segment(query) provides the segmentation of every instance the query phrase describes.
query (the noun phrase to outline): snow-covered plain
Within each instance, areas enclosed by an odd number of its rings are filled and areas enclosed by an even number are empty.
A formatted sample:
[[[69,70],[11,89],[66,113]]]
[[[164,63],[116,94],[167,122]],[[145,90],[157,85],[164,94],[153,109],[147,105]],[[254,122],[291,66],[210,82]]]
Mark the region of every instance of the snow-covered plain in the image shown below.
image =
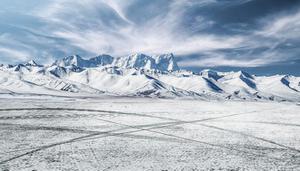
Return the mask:
[[[297,102],[253,101],[236,101],[204,100],[116,97],[103,96],[101,97],[81,98],[45,96],[35,97],[30,96],[9,98],[3,96],[0,101],[0,170],[106,170],[242,170],[300,170],[300,106]]]

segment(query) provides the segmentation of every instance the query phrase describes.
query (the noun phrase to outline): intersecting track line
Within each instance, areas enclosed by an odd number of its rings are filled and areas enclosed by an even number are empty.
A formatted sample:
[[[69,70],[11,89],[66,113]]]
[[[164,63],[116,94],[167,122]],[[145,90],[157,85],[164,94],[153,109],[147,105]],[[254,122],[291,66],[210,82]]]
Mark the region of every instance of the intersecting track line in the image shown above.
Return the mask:
[[[242,132],[237,131],[223,128],[206,124],[198,123],[201,121],[195,121],[197,122],[191,121],[193,122],[178,120],[179,119],[167,118],[166,119],[177,121],[179,122],[183,122],[194,125],[198,125],[209,128],[223,131],[228,132],[235,134],[238,134],[244,136],[249,137],[262,141],[275,145],[288,149],[295,152],[300,153],[300,150],[296,148],[292,147],[277,143],[277,142],[263,138],[248,134],[246,134]],[[206,120],[201,120],[203,121],[216,120],[214,119],[209,119],[209,118]],[[231,115],[227,115],[230,116],[234,116],[235,114]],[[222,119],[220,118],[215,118],[218,119]],[[255,112],[257,112],[256,110]],[[248,112],[247,114],[249,114]],[[222,118],[224,118],[223,116]]]
[[[5,126],[16,126],[20,128],[32,130],[43,130],[60,131],[64,131],[73,133],[90,134],[95,134],[99,133],[99,135],[103,133],[103,134],[108,132],[93,131],[89,130],[78,129],[59,127],[50,127],[26,125],[14,124],[0,123],[0,126],[4,125]],[[164,123],[149,124],[143,125],[139,125],[135,126],[135,128],[148,127],[159,126],[168,124],[168,127],[171,124],[175,123],[173,122],[162,122]],[[0,154],[6,154],[11,153],[18,152],[26,150],[30,150],[38,148],[40,148],[43,146],[36,146],[38,147],[26,148],[16,150],[12,150],[7,152],[0,152]],[[123,128],[107,131],[110,132],[123,131],[128,129],[132,129],[129,127],[125,128]],[[77,141],[73,141],[75,142],[79,141],[78,139]],[[89,140],[87,139],[82,139],[85,140]],[[115,135],[110,135],[113,136]]]
[[[137,132],[146,131],[176,138],[188,141],[197,142],[199,143],[217,147],[223,148],[240,152],[248,154],[255,156],[258,156],[270,158],[278,160],[282,160],[281,159],[268,156],[249,152],[220,145],[216,144],[212,144],[207,142],[191,139],[174,135],[152,130],[153,129],[157,129],[162,128],[189,123],[199,122],[204,121],[217,119],[234,116],[239,115],[252,113],[258,111],[251,111],[253,112],[248,112],[228,115],[217,117],[213,117],[199,120],[191,121],[182,121],[170,118],[162,117],[156,117],[151,115],[137,114],[133,114],[133,115],[149,117],[154,118],[166,119],[176,121],[178,122],[170,122],[170,125],[148,128],[149,129],[139,128],[133,126],[107,120],[99,119],[108,122],[112,123],[129,127],[130,128],[137,129],[139,130],[117,133],[112,134],[114,135],[108,135],[113,132],[111,131],[101,132],[97,132],[97,133],[79,137],[64,141],[43,146],[25,153],[13,157],[3,161],[0,161],[0,164],[3,164],[18,158],[46,149],[59,145],[71,143],[93,137],[98,135],[105,134],[109,134],[103,137],[111,136]],[[74,111],[80,111],[105,112],[102,110],[79,109],[59,108],[48,108],[46,109],[59,110],[65,110],[63,109]],[[25,110],[38,110],[42,108],[21,108],[23,109],[0,109],[0,111],[4,111]],[[132,116],[132,113],[128,113],[120,112],[122,114],[131,114]],[[109,111],[107,112],[114,113],[119,113],[114,111]],[[42,110],[47,110],[43,107]],[[98,137],[98,138],[102,138],[102,137]]]
[[[198,140],[188,138],[162,132],[153,130],[154,129],[158,129],[156,128],[155,127],[150,129],[138,128],[140,131],[145,131],[171,137],[184,140],[187,141],[194,142],[207,145],[221,148],[239,152],[249,154],[253,156],[260,157],[266,157],[271,159],[280,160],[282,159],[278,158],[277,158],[264,155],[250,152],[237,149],[221,145]],[[130,127],[136,129],[134,126],[125,124],[112,121],[98,118],[97,119],[102,121],[111,123],[124,126]],[[170,126],[163,126],[159,128],[163,128],[168,127]],[[179,124],[174,124],[177,125],[183,124],[181,123],[177,123]],[[173,126],[175,126],[174,125],[170,125]],[[182,122],[184,122],[183,120]]]
[[[7,111],[31,111],[35,110],[40,111],[68,111],[85,112],[96,112],[113,114],[124,115],[128,115],[144,117],[156,118],[163,119],[167,119],[167,118],[155,116],[155,117],[151,115],[136,113],[130,113],[118,111],[99,110],[87,109],[62,108],[9,108],[5,109],[0,109],[0,112]],[[0,120],[6,119],[23,118],[20,116],[2,116],[1,115]],[[85,115],[75,114],[73,115],[76,116],[83,116]]]
[[[292,147],[280,144],[274,141],[263,138],[248,134],[246,134],[242,132],[231,130],[215,126],[204,124],[197,124],[199,125],[210,128],[219,130],[227,132],[232,132],[230,133],[238,134],[240,135],[249,137],[259,140],[275,145],[288,149],[292,151],[294,151],[300,153],[300,150]]]
[[[155,116],[147,114],[135,113],[121,112],[117,111],[99,110],[87,109],[61,108],[8,108],[6,109],[0,109],[0,112],[5,111],[30,111],[34,110],[41,111],[65,111],[90,112],[96,112],[114,114],[123,115],[127,115],[143,117],[155,118],[164,120],[181,121],[176,119],[165,117]],[[203,119],[200,121],[204,121],[218,119],[235,116],[259,112],[256,110],[254,111],[248,112],[244,112],[238,113],[222,116],[206,118],[207,119]],[[14,117],[18,118],[22,118],[19,116],[2,116],[1,115],[0,120],[12,119],[14,119]],[[74,114],[74,116],[85,116],[82,114]],[[268,109],[270,110],[274,110],[273,107],[272,109]]]
[[[236,131],[222,128],[214,126],[209,125],[199,124],[198,122],[208,121],[211,120],[220,119],[233,116],[246,114],[255,113],[259,111],[255,111],[244,113],[239,113],[223,116],[207,118],[206,119],[191,121],[186,121],[165,117],[155,116],[146,114],[134,113],[123,112],[115,111],[100,110],[88,109],[84,109],[64,108],[9,108],[7,109],[0,109],[0,113],[2,111],[22,111],[33,110],[50,111],[48,110],[57,111],[55,110],[62,111],[78,111],[97,112],[115,114],[131,115],[136,116],[154,118],[179,122],[181,122],[181,124],[185,124],[185,123],[189,124],[198,125],[209,128],[214,129],[220,130],[237,134],[250,137],[259,140],[288,149],[300,153],[300,150],[295,148],[280,144],[276,142],[262,138],[251,135]],[[74,116],[83,116],[85,115],[79,114],[74,114]],[[10,117],[7,118],[12,118],[18,117],[19,116],[10,116]],[[0,117],[0,120],[4,118],[8,117]],[[268,110],[274,110],[272,109],[274,108],[270,109]],[[264,110],[265,111],[269,109]]]
[[[30,111],[34,110],[41,111],[74,111],[81,112],[79,111],[96,112],[105,113],[123,115],[129,115],[143,117],[155,118],[159,119],[168,120],[179,121],[176,119],[174,119],[166,117],[155,116],[147,114],[135,113],[131,113],[115,111],[99,110],[84,109],[64,108],[12,108],[8,109],[0,109],[0,112],[5,111]],[[239,113],[237,113],[229,115],[214,117],[203,119],[203,121],[208,120],[212,120],[221,118],[230,117],[238,115],[248,114],[257,112],[259,112],[255,110],[255,111]],[[22,116],[24,117],[24,115],[20,116],[0,116],[0,120],[16,119],[23,119]],[[88,116],[90,115],[80,114],[73,114],[73,116]],[[37,117],[44,116],[48,116],[46,115],[31,115],[34,116],[39,116]],[[69,116],[67,115],[58,115],[62,117],[65,116]],[[106,115],[108,114],[104,114],[102,115]]]
[[[234,121],[230,120],[222,121],[223,120],[217,121],[218,120],[210,122],[211,123],[220,122],[235,123],[243,123],[258,124],[274,125],[284,126],[299,127],[300,127],[300,124],[291,123],[281,122],[277,122],[261,121]]]
[[[238,134],[244,136],[249,137],[262,141],[275,145],[288,149],[292,151],[294,151],[298,153],[300,153],[300,150],[296,148],[292,147],[277,143],[277,142],[263,138],[248,134],[246,134],[242,132],[237,131],[223,128],[219,127],[206,124],[204,124],[197,122],[187,122],[187,123],[194,125],[198,125],[209,128],[223,131],[228,132],[235,134]],[[172,120],[170,119],[183,122],[185,122],[187,121],[185,121],[179,120],[171,118],[169,119]],[[211,120],[210,118],[209,120],[205,120],[207,121]]]
[[[105,134],[107,134],[103,136],[97,138],[102,138],[112,136],[123,135],[123,134],[139,132],[142,131],[139,129],[137,130],[124,132],[118,133],[114,133],[116,130],[101,132],[100,131],[93,134],[89,134],[84,136],[82,136],[75,138],[64,141],[59,142],[51,144],[38,147],[36,147],[38,148],[27,152],[10,158],[2,161],[0,161],[0,164],[4,164],[8,162],[22,157],[25,156],[41,151],[49,148],[65,144],[69,144],[75,142],[76,142],[79,140],[84,140],[84,139],[100,135]],[[147,129],[143,129],[143,131],[147,130]],[[153,127],[156,128],[160,128],[158,127]],[[154,128],[150,128],[148,129],[153,129]],[[123,129],[118,129],[121,130]],[[137,129],[136,127],[135,129]]]
[[[249,123],[264,124],[276,125],[285,126],[300,127],[300,124],[287,123],[281,122],[274,122],[260,121],[241,121],[239,122]]]

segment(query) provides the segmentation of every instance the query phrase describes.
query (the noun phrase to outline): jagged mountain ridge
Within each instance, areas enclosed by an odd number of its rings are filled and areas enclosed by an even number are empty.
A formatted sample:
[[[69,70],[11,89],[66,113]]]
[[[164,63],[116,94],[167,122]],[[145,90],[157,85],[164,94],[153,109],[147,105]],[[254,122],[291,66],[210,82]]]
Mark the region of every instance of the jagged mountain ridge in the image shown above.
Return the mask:
[[[0,65],[0,94],[11,94],[22,93],[41,94],[88,95],[96,96],[102,94],[125,96],[171,97],[188,97],[206,99],[232,99],[255,100],[300,101],[300,78],[288,75],[278,75],[266,77],[261,77],[255,76],[243,71],[235,72],[219,72],[211,70],[204,70],[199,73],[195,73],[180,69],[173,54],[167,54],[151,56],[143,54],[136,54],[127,56],[115,58],[109,55],[102,55],[88,59],[84,59],[77,55],[67,57],[56,61],[50,65],[41,65],[32,60],[24,64],[12,65]]]
[[[121,57],[119,57],[115,58],[109,55],[101,55],[86,60],[77,55],[66,57],[60,60],[58,60],[52,65],[56,65],[62,67],[74,67],[74,66],[83,68],[87,68],[103,66],[109,66],[107,65],[115,66],[121,68],[126,68],[149,69],[161,71],[175,71],[179,70],[179,68],[176,62],[173,54],[167,54],[151,56],[148,56],[144,54],[137,54]]]

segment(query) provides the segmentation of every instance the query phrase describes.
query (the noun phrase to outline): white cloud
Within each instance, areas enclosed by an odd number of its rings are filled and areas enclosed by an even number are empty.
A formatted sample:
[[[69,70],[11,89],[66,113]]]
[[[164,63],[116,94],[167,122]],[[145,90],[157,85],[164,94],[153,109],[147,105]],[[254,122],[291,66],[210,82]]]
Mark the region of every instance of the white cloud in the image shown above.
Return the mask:
[[[261,54],[259,58],[254,58],[254,57],[250,55],[250,56],[245,55],[239,58],[233,58],[228,55],[222,53],[210,52],[208,54],[207,52],[204,56],[200,56],[197,58],[193,58],[195,59],[181,61],[179,64],[184,67],[216,67],[220,66],[241,67],[256,67],[268,65],[268,64],[276,62],[280,62],[281,58],[272,58],[279,55],[278,52],[265,52]]]
[[[58,25],[56,30],[51,31],[53,35],[68,40],[72,45],[95,54],[102,53],[110,53],[114,55],[123,55],[136,52],[151,53],[160,53],[171,52],[182,55],[186,54],[195,53],[202,51],[235,47],[240,41],[238,37],[216,36],[207,34],[199,35],[191,35],[180,25],[185,16],[184,13],[188,6],[199,5],[203,5],[216,2],[214,0],[198,1],[192,1],[188,0],[182,1],[170,1],[169,7],[169,11],[165,11],[161,14],[141,24],[135,23],[128,18],[125,9],[131,1],[126,4],[115,1],[108,0],[99,2],[90,0],[76,1],[77,2],[65,0],[63,1],[56,1],[39,14],[44,18],[48,18],[55,22],[49,24]],[[91,25],[95,24],[96,27],[83,26],[73,21],[72,17],[79,19],[87,20],[84,15],[88,9],[91,14],[97,14],[97,10],[103,10],[103,4],[105,4],[128,24],[119,23],[115,23],[118,27],[108,28],[100,24],[109,18],[100,18],[103,16],[94,16],[95,18],[89,21]],[[200,27],[206,27],[211,24],[211,21],[207,21],[203,18],[198,23]]]
[[[132,1],[132,0],[131,1],[130,3],[130,0],[126,0],[126,2],[123,0],[104,0],[104,2],[114,10],[122,19],[131,24],[133,24],[132,21],[129,20],[126,15],[123,9],[126,8],[127,5],[133,2]]]
[[[3,56],[9,56],[12,61],[23,61],[28,60],[28,59],[30,56],[27,52],[14,49],[8,48],[0,47],[0,54]]]
[[[257,34],[265,37],[269,37],[282,39],[282,38],[286,39],[291,38],[291,39],[298,38],[296,39],[300,38],[300,11],[299,9],[296,13],[280,16],[281,15],[277,16],[279,15],[272,16],[271,21],[266,21],[270,19],[271,18],[267,18],[262,21],[266,23],[262,30],[258,31]]]
[[[247,60],[243,59],[242,60],[234,59],[228,59],[224,57],[209,57],[211,58],[207,58],[200,60],[199,59],[193,60],[189,60],[178,63],[183,67],[210,67],[225,66],[244,67],[254,67],[259,66],[265,64],[263,60],[262,62],[260,59]]]

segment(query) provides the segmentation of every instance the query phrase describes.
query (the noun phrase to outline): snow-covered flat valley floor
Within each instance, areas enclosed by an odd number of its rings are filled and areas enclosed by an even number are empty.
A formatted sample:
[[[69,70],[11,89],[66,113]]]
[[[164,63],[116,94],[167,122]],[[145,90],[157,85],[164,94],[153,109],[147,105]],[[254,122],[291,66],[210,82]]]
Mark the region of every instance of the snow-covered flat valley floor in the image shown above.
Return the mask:
[[[132,171],[145,170],[292,170],[300,170],[300,105],[293,103],[261,102],[238,102],[228,101],[224,102],[210,101],[182,100],[139,98],[112,98],[90,99],[55,98],[39,99],[23,99],[1,98],[0,103],[0,170],[68,170],[72,171],[77,170],[128,170]]]

